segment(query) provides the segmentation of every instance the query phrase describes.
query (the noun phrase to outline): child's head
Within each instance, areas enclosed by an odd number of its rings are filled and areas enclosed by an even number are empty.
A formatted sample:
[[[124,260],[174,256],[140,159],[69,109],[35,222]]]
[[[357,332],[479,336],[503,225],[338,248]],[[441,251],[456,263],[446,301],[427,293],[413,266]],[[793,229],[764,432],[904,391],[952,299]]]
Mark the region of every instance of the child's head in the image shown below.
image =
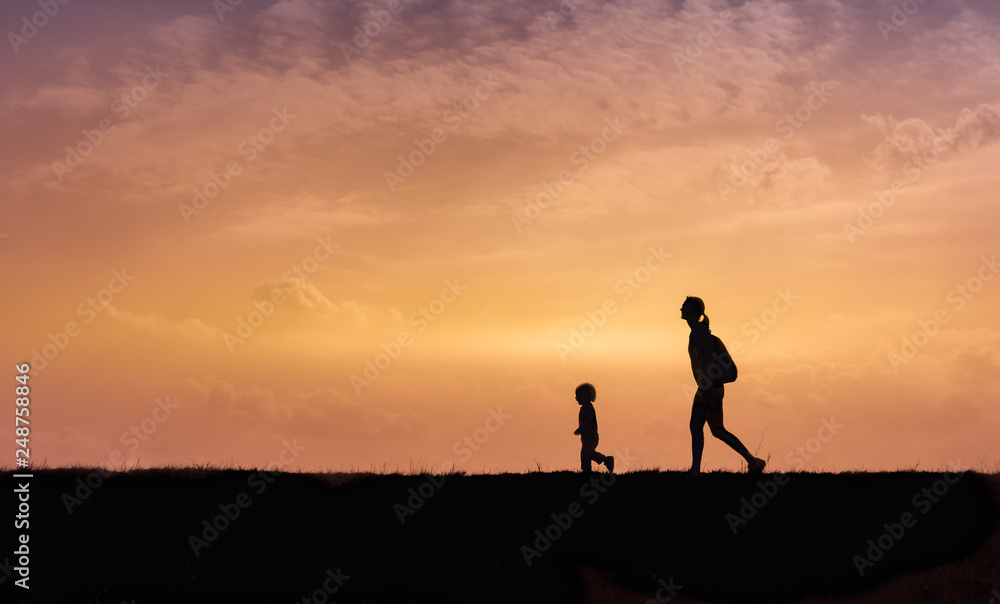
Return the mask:
[[[583,383],[576,388],[575,392],[576,400],[580,405],[591,402],[596,401],[596,390],[594,386],[589,383]]]

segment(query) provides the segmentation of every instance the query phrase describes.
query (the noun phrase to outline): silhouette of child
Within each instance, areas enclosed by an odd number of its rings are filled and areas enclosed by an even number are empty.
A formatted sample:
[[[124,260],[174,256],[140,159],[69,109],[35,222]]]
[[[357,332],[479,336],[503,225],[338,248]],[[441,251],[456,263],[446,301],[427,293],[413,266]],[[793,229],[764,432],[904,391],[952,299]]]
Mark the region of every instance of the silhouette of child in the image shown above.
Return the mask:
[[[691,415],[690,428],[692,439],[692,466],[690,472],[696,474],[700,472],[701,462],[704,443],[704,426],[707,421],[713,435],[730,446],[746,460],[749,473],[761,473],[766,465],[764,460],[751,455],[739,439],[724,427],[723,410],[724,385],[720,380],[708,385],[703,377],[709,374],[709,368],[714,361],[715,343],[709,328],[709,318],[704,313],[706,304],[698,297],[687,297],[681,307],[681,318],[687,321],[691,329],[688,350],[694,375],[699,388],[694,397]]]
[[[585,383],[578,386],[575,391],[575,398],[580,406],[579,419],[579,427],[574,431],[574,435],[581,435],[581,466],[583,473],[588,474],[592,472],[592,461],[604,464],[609,472],[614,472],[614,456],[606,456],[596,451],[599,440],[596,412],[593,403],[596,398],[596,389],[590,383]]]

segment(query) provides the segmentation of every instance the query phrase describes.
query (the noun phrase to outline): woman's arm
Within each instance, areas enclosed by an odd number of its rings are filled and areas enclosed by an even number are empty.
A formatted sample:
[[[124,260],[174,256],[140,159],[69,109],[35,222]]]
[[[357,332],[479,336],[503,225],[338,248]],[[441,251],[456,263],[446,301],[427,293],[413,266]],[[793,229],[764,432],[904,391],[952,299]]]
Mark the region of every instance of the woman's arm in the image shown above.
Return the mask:
[[[693,332],[689,349],[692,365],[692,370],[699,390],[706,392],[712,389],[716,385],[708,372],[708,368],[714,360],[714,342],[711,335],[706,330],[698,332]]]

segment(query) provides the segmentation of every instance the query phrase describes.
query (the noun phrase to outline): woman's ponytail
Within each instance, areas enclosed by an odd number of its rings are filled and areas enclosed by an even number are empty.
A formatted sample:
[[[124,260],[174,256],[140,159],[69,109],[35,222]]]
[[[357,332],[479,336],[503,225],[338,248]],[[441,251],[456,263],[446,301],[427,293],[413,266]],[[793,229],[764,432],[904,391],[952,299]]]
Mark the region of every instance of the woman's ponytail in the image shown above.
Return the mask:
[[[702,318],[703,316],[701,323],[703,323],[706,328],[710,328],[710,323],[708,315],[703,313]]]

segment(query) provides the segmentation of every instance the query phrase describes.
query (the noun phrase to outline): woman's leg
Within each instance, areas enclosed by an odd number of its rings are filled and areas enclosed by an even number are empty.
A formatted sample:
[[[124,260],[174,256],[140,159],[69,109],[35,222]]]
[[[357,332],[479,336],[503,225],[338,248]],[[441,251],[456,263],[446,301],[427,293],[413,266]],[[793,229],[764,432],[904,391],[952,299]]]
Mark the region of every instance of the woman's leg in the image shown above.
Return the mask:
[[[712,427],[711,431],[714,436],[724,442],[732,448],[746,460],[748,464],[751,464],[755,458],[749,452],[739,439],[733,434],[727,430],[723,425]]]
[[[732,448],[744,458],[748,464],[748,467],[753,465],[755,459],[738,438],[724,427],[724,415],[722,406],[724,394],[724,390],[721,386],[714,389],[713,393],[715,398],[712,402],[718,407],[717,411],[708,411],[707,418],[713,436],[721,440]]]
[[[706,405],[699,400],[699,395],[696,393],[692,409],[690,423],[690,428],[692,439],[692,465],[690,471],[694,473],[700,472],[704,443],[704,435],[703,430],[706,419],[707,412]]]

